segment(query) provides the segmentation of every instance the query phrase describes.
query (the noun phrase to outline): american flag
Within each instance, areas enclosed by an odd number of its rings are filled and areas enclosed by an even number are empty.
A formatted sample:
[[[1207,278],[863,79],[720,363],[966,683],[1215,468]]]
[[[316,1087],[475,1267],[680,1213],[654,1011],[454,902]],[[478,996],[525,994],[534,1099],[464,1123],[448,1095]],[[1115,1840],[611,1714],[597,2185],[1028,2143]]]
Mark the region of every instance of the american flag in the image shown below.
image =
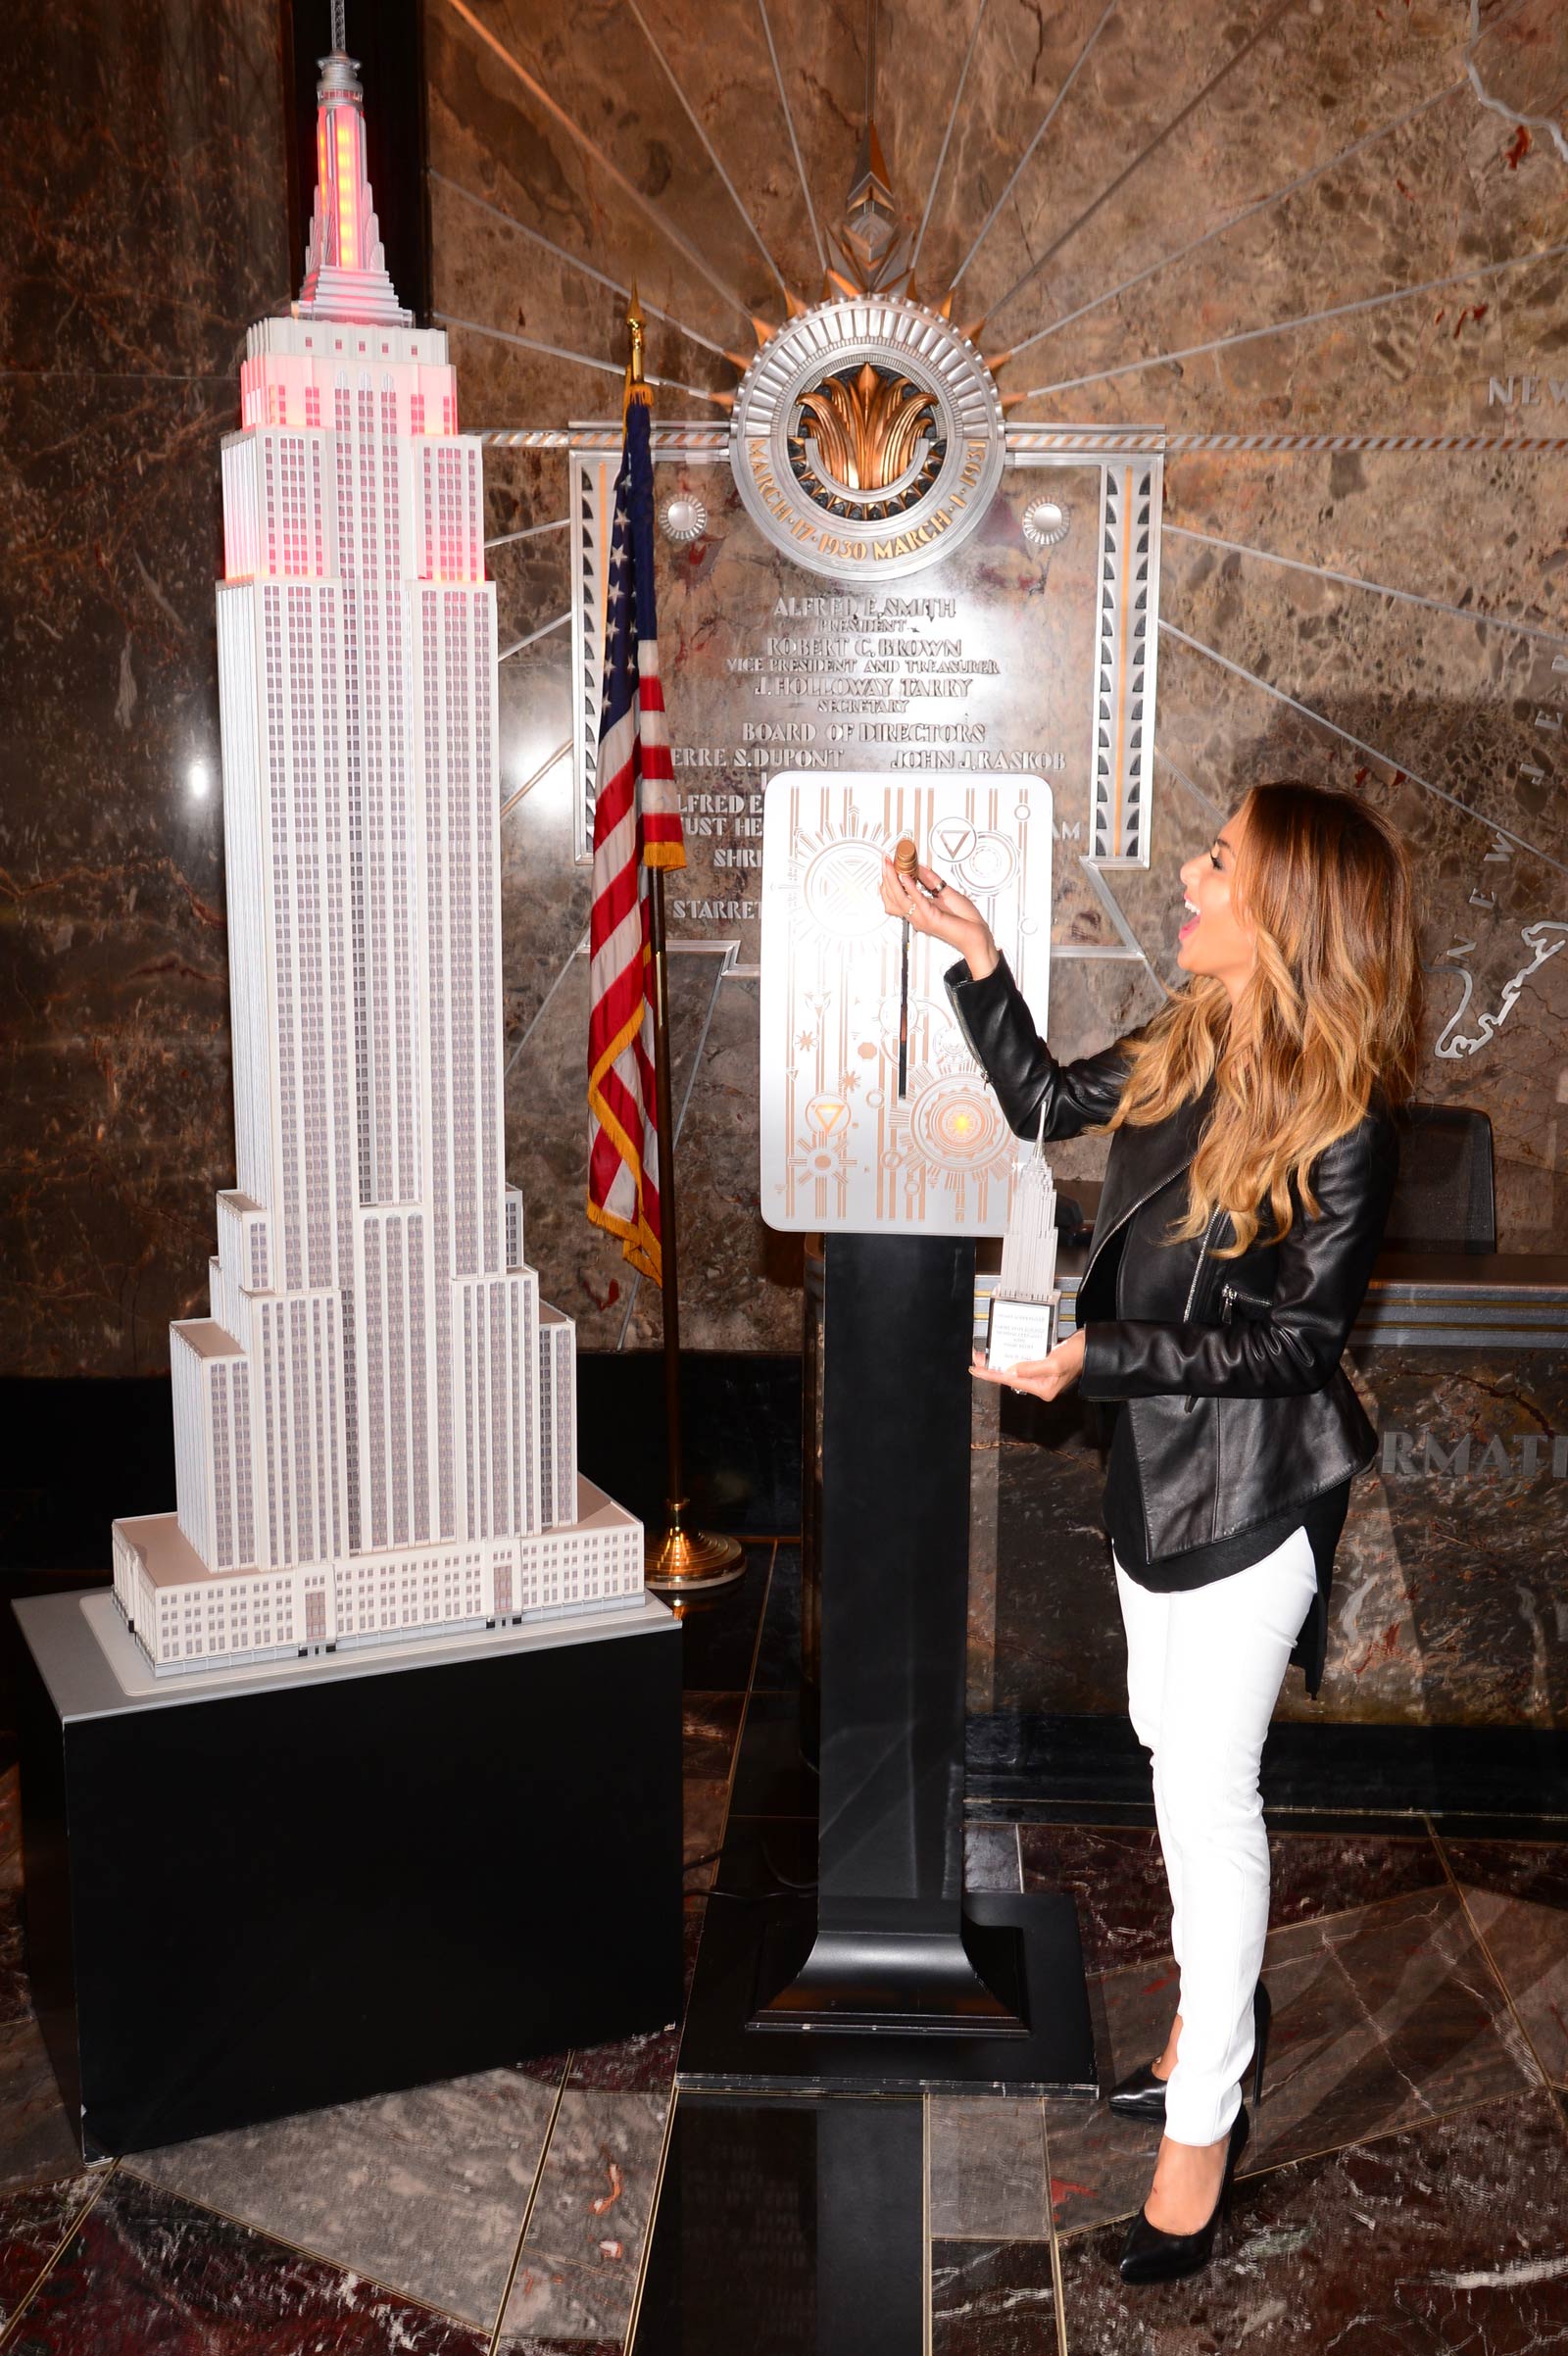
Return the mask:
[[[684,867],[687,856],[668,748],[659,660],[653,562],[653,494],[649,398],[645,386],[633,385],[627,401],[623,454],[615,483],[599,748],[590,936],[589,1103],[591,1121],[587,1209],[590,1220],[622,1239],[624,1257],[642,1272],[662,1282],[659,1144],[655,1078],[650,868]]]

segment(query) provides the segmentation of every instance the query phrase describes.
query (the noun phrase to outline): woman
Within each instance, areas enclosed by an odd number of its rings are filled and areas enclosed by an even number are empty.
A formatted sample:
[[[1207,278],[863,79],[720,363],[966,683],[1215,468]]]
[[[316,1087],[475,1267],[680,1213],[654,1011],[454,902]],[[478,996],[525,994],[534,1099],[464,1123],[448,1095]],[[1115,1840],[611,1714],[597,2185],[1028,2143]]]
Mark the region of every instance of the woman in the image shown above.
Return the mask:
[[[1376,1439],[1339,1360],[1369,1282],[1398,1166],[1393,1107],[1413,1082],[1420,989],[1409,855],[1384,819],[1355,798],[1289,780],[1254,789],[1180,874],[1189,904],[1175,957],[1190,980],[1149,1023],[1102,1052],[1066,1064],[1053,1059],[979,909],[927,867],[914,887],[885,860],[882,893],[889,911],[962,953],[946,981],[958,1020],[1015,1133],[1048,1141],[1102,1127],[1112,1138],[1074,1333],[1039,1361],[977,1375],[1052,1400],[1076,1381],[1087,1399],[1117,1402],[1103,1509],[1128,1646],[1129,1715],[1152,1758],[1156,1819],[1171,1896],[1180,2005],[1162,2054],[1112,2091],[1113,2108],[1165,2123],[1152,2189],[1121,2255],[1125,2280],[1161,2281],[1205,2265],[1249,2126],[1240,2082],[1267,2024],[1260,1971],[1268,1909],[1268,1853],[1257,1782],[1262,1743],[1289,1659],[1302,1660],[1313,1693],[1321,1672],[1329,1577],[1353,1475],[1373,1461]]]

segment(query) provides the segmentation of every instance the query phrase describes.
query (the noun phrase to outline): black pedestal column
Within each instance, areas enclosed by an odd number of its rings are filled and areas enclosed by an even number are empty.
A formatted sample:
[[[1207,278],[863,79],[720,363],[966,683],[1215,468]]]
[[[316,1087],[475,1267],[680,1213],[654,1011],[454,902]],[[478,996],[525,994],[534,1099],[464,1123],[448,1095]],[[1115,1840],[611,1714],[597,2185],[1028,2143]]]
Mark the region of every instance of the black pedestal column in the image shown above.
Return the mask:
[[[813,2081],[897,2087],[990,2083],[1094,2092],[1095,2065],[1076,1917],[1067,1895],[962,1894],[962,1819],[973,1246],[954,1239],[845,1235],[827,1239],[821,1375],[822,1397],[820,1801],[814,1896],[710,1900],[679,2068],[683,2083],[768,2086]]]

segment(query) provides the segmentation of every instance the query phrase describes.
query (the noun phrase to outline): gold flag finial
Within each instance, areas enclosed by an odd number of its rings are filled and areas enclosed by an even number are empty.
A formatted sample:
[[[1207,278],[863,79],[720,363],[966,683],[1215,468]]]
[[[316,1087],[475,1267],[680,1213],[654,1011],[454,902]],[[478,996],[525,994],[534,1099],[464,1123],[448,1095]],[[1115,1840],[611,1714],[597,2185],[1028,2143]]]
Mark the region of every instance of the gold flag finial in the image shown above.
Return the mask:
[[[623,402],[623,419],[634,401],[651,408],[651,392],[645,381],[644,369],[645,323],[635,281],[625,319],[631,343],[626,367]]]

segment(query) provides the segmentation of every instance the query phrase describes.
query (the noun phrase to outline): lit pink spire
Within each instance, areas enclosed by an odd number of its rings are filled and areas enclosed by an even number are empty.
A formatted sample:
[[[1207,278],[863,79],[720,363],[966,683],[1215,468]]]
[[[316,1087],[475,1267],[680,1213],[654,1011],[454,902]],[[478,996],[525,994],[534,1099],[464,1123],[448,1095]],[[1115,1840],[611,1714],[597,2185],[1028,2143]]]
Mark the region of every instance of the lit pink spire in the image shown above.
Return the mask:
[[[413,315],[400,308],[386,267],[367,168],[362,87],[357,62],[346,55],[343,0],[334,0],[332,15],[333,51],[321,61],[318,94],[318,183],[303,284],[295,315],[349,321],[409,325]]]

